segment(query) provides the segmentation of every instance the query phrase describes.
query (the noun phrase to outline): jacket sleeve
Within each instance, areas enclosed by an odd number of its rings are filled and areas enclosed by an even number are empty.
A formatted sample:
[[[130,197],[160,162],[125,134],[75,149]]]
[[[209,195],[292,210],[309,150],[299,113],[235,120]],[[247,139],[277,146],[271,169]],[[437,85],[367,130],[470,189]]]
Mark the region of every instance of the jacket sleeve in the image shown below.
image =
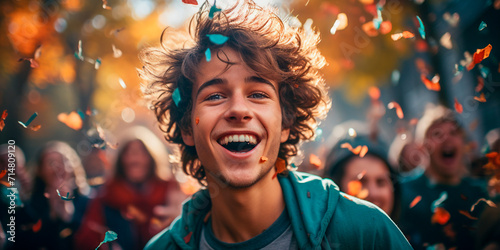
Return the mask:
[[[327,232],[327,240],[326,244],[330,245],[330,249],[413,249],[399,229],[389,217],[379,208],[369,202],[345,195],[339,197],[338,205]]]

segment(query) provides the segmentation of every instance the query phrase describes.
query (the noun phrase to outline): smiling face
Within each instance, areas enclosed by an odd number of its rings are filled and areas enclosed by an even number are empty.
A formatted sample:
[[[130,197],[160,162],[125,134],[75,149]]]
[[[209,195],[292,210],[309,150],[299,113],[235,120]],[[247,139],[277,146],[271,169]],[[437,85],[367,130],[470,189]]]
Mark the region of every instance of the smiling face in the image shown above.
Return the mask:
[[[444,180],[456,178],[458,176],[462,173],[462,160],[464,152],[464,144],[465,144],[463,131],[458,126],[452,122],[441,122],[432,125],[426,132],[426,146],[430,156],[430,173],[439,180]]]
[[[191,131],[183,131],[182,135],[185,145],[195,146],[197,154],[206,172],[209,185],[216,180],[221,181],[230,187],[237,188],[249,187],[256,183],[269,173],[273,166],[278,155],[280,144],[288,139],[289,129],[282,129],[282,119],[277,82],[260,77],[242,61],[240,55],[231,48],[223,47],[218,51],[214,51],[210,63],[203,59],[199,66],[199,71],[193,86],[192,96],[193,104],[191,116]],[[225,61],[235,63],[229,66],[218,58],[217,54]],[[267,157],[268,161],[260,162],[262,156]]]

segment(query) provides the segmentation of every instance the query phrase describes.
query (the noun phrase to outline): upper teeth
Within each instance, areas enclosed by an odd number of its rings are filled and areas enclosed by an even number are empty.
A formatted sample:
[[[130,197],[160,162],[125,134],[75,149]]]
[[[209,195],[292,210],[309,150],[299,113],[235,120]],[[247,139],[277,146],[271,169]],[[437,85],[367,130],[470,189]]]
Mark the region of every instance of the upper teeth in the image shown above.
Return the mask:
[[[221,145],[225,145],[228,144],[230,142],[247,142],[251,144],[257,144],[257,140],[255,136],[251,135],[242,134],[238,135],[234,134],[236,135],[229,135],[225,136],[218,140]]]

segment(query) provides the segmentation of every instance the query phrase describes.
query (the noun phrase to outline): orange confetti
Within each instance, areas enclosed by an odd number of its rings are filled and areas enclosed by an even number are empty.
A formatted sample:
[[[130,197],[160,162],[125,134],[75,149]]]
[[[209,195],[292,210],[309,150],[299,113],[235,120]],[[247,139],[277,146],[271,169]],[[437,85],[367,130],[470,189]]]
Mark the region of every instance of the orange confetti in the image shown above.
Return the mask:
[[[470,219],[474,220],[478,220],[478,218],[473,216],[467,211],[463,210],[459,210],[459,213],[465,216]]]
[[[195,0],[182,0],[183,3],[187,4],[198,5],[198,2]]]
[[[361,157],[365,157],[364,156],[368,150],[367,146],[363,145],[362,147],[361,145],[356,147],[357,148],[352,148],[352,147],[348,142],[341,144],[341,148],[345,148],[349,150],[354,154],[356,155],[360,155]],[[359,154],[363,152],[364,153],[363,156]]]
[[[441,207],[437,207],[434,211],[434,213],[431,219],[431,221],[433,224],[437,223],[441,225],[442,225],[446,224],[449,220],[450,219],[450,215],[448,211],[445,209]]]
[[[29,126],[29,128],[33,131],[37,131],[43,126],[39,125],[35,125],[37,126]]]
[[[366,154],[368,151],[368,147],[365,145],[363,145],[359,154],[359,155],[362,159]]]
[[[477,79],[478,79],[478,83],[475,89],[476,92],[479,92],[483,89],[484,85],[484,79],[480,76],[478,76]]]
[[[482,49],[477,49],[473,56],[473,59],[471,63],[467,66],[467,70],[469,70],[469,71],[474,68],[476,64],[480,63],[480,62],[488,57],[492,49],[492,47],[490,43],[489,45]]]
[[[276,169],[276,173],[273,175],[272,179],[276,178],[277,174],[284,172],[286,169],[287,171],[286,161],[284,159],[278,158],[275,164]]]
[[[320,168],[321,170],[322,164],[322,163],[319,157],[313,154],[311,154],[309,160],[310,164],[314,167],[319,170]]]
[[[6,119],[7,115],[8,115],[7,110],[4,110],[1,117],[0,122],[0,131],[4,131],[3,130],[5,126],[5,124],[4,120]]]
[[[5,120],[8,115],[7,110],[4,110],[1,117],[2,120]]]
[[[415,36],[414,34],[408,31],[404,31],[401,33],[396,33],[391,35],[391,39],[395,41],[396,41],[402,38],[406,38],[406,39],[410,38],[414,38]]]
[[[373,21],[368,21],[370,22],[367,22],[362,25],[362,29],[368,36],[373,37],[377,36],[378,34],[378,30],[377,30]]]
[[[40,231],[42,224],[42,222],[40,218],[32,227],[33,232],[38,233],[36,232]]]
[[[472,212],[475,208],[475,206],[479,204],[479,202],[483,201],[487,203],[490,207],[492,207],[496,208],[497,206],[493,201],[485,199],[486,198],[481,198],[479,199],[477,200],[479,201],[475,201],[477,202],[473,204],[470,211]]]
[[[102,4],[103,9],[111,10],[111,8],[112,7],[108,6],[108,4],[107,0],[103,0],[103,6]]]
[[[387,107],[390,109],[394,109],[394,108],[396,109],[396,113],[399,119],[403,119],[404,118],[404,114],[401,107],[400,106],[397,102],[393,101],[389,103]]]
[[[441,89],[439,82],[434,82],[430,80],[423,74],[421,74],[421,79],[424,84],[428,90],[436,91],[440,91]]]
[[[371,86],[369,89],[369,95],[372,100],[374,100],[374,101],[379,99],[381,94],[379,88],[374,86]]]
[[[0,131],[4,131],[3,130],[5,126],[5,124],[4,120],[0,120]]]
[[[57,116],[58,120],[65,124],[69,127],[75,130],[80,130],[82,127],[83,126],[83,122],[80,116],[77,112],[73,111],[72,112],[68,114],[64,113],[61,113]]]
[[[410,202],[409,208],[412,208],[420,202],[422,197],[419,195],[415,197],[411,203]]]
[[[199,119],[200,118],[196,117],[195,122],[198,126],[199,123]]]
[[[474,100],[476,100],[480,102],[486,102],[485,96],[484,93],[480,93],[482,94],[478,97],[474,96]]]
[[[416,118],[414,118],[410,120],[409,123],[411,125],[416,125],[418,123],[418,119]]]
[[[0,184],[1,184],[9,188],[10,187],[11,187],[9,183],[4,181],[0,180]]]
[[[384,35],[389,33],[392,29],[392,23],[389,21],[383,21],[380,25],[379,29],[380,33]]]
[[[6,175],[7,171],[6,169],[2,170],[0,172],[0,179],[4,177]]]
[[[261,156],[259,160],[259,163],[263,163],[267,161],[269,159],[265,156]]]
[[[456,111],[457,111],[457,113],[461,114],[463,111],[463,106],[459,103],[457,99],[455,98],[454,106]]]
[[[352,180],[354,181],[349,181],[347,187],[347,194],[352,195],[350,196],[355,196],[359,194],[361,192],[362,188],[362,183],[358,180]]]

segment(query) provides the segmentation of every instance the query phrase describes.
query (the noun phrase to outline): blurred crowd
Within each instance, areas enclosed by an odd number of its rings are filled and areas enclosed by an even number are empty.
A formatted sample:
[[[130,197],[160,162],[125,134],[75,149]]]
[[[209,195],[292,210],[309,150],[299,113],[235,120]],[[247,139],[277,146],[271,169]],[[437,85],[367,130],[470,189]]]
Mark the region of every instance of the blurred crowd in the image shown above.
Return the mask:
[[[114,159],[109,156],[104,149],[94,148],[82,158],[65,142],[57,141],[49,142],[38,151],[35,167],[29,170],[25,166],[24,154],[18,146],[15,151],[15,185],[9,184],[7,172],[10,155],[7,144],[0,145],[0,168],[3,172],[1,189],[0,212],[1,229],[0,243],[3,249],[95,249],[104,239],[107,231],[113,231],[119,236],[116,240],[102,245],[100,249],[142,249],[150,238],[168,226],[180,214],[183,201],[199,187],[186,179],[169,161],[169,153],[162,142],[150,131],[143,127],[135,127],[126,131],[120,140]],[[471,147],[466,131],[453,112],[441,106],[429,108],[413,128],[399,134],[391,143],[381,140],[374,126],[354,127],[353,123],[337,125],[345,130],[344,136],[332,142],[322,160],[321,175],[334,181],[342,192],[370,201],[390,216],[415,249],[500,249],[500,130],[496,129],[485,135],[487,143],[479,156]],[[15,186],[15,242],[9,241],[10,210],[12,191],[11,186]],[[308,168],[299,166],[300,171]]]

